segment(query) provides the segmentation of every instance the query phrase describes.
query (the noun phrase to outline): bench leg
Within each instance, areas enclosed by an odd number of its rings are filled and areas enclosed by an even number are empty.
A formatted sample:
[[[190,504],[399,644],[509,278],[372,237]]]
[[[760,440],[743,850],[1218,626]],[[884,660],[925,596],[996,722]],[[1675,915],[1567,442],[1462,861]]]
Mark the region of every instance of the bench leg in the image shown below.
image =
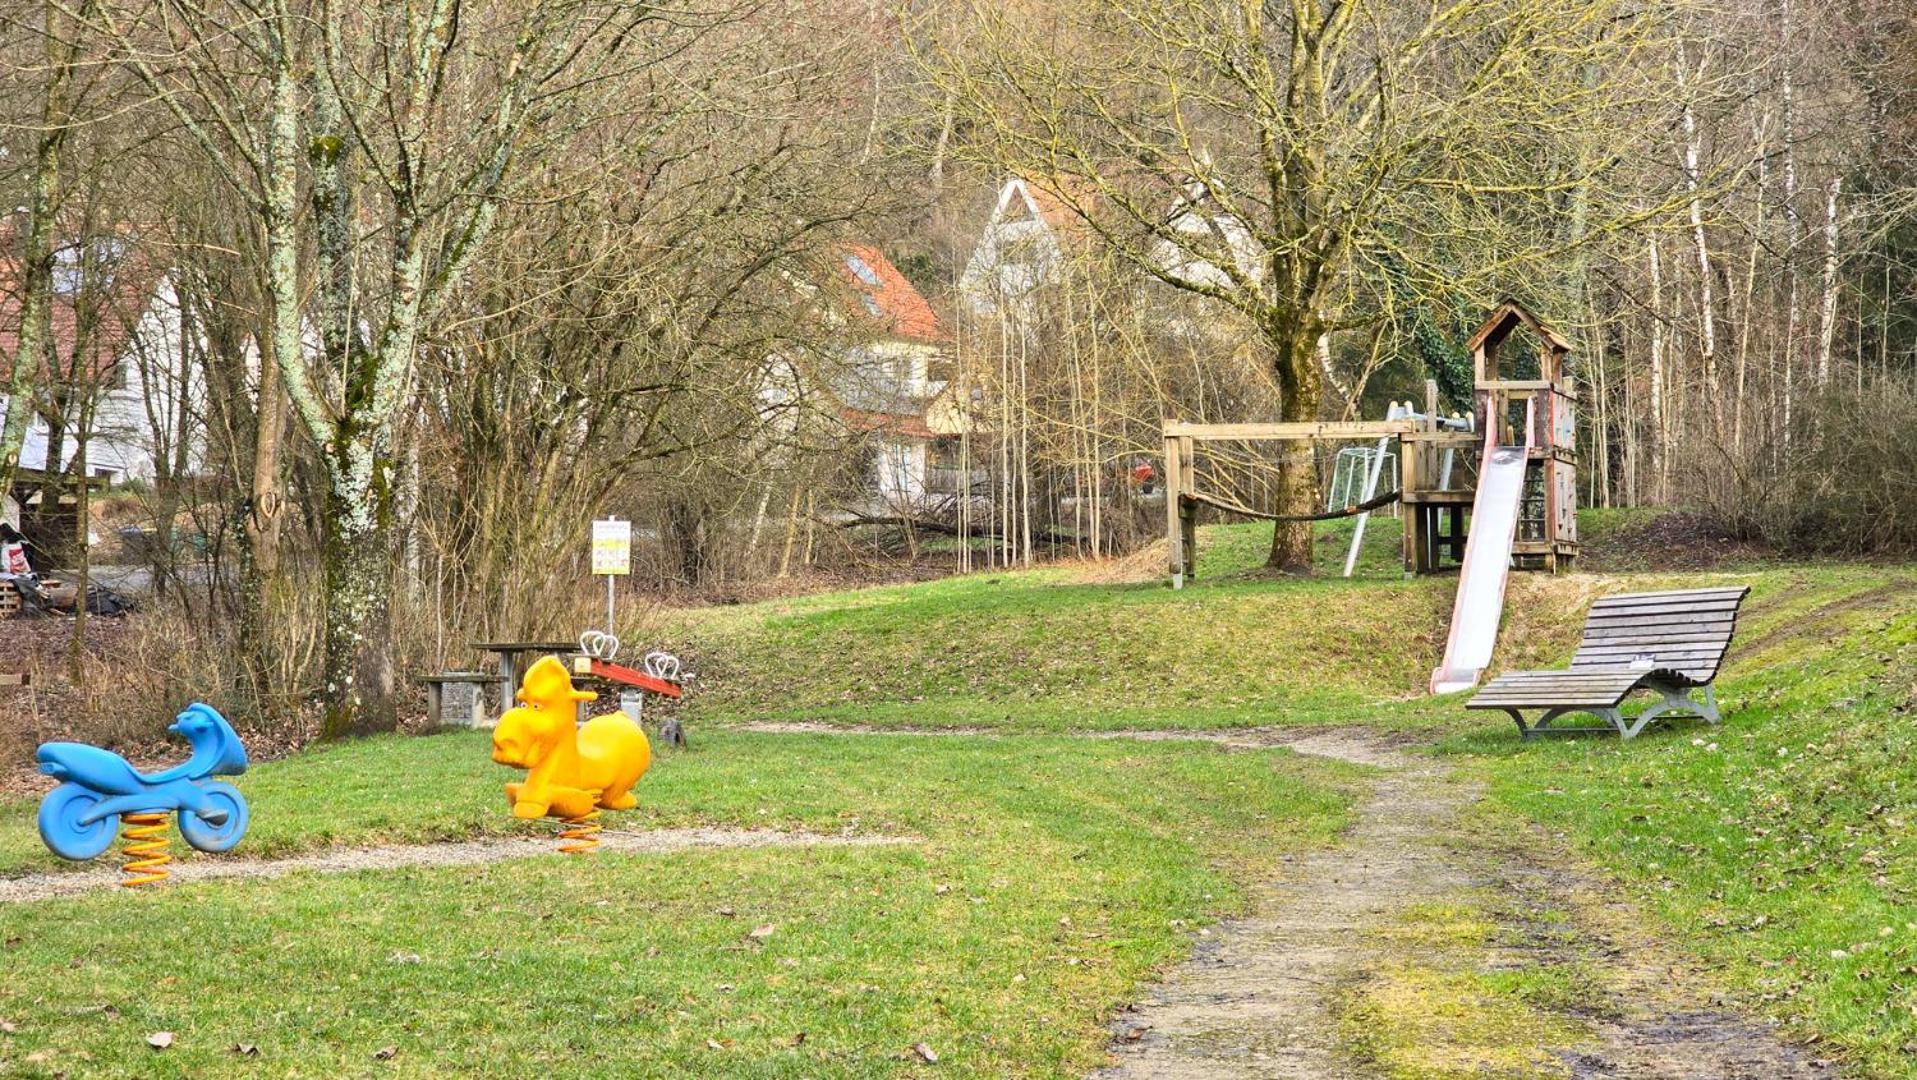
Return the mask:
[[[1660,684],[1647,684],[1646,688],[1661,695],[1661,700],[1647,707],[1624,734],[1624,738],[1630,738],[1639,732],[1654,718],[1668,714],[1696,716],[1712,724],[1719,724],[1720,718],[1715,699],[1714,687],[1708,683],[1703,688],[1703,700],[1692,698],[1689,690]]]
[[[1543,734],[1578,734],[1601,733],[1613,730],[1627,738],[1625,721],[1618,709],[1614,707],[1561,707],[1547,710],[1532,727],[1527,737]],[[1577,713],[1585,713],[1603,720],[1610,728],[1585,727],[1573,728],[1551,728],[1551,724],[1561,717]]]
[[[427,708],[429,725],[431,729],[436,730],[442,726],[443,686],[437,682],[427,682]]]
[[[1504,710],[1514,719],[1522,738],[1529,739],[1535,735],[1535,729],[1528,727],[1521,711],[1514,708]]]

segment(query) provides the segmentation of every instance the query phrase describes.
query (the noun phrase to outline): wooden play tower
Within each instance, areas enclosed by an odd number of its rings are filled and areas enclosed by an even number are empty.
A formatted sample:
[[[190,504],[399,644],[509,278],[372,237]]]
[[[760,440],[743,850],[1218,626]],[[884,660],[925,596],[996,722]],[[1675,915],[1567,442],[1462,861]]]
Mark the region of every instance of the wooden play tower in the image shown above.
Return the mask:
[[[1435,383],[1426,382],[1424,412],[1382,421],[1306,423],[1196,424],[1167,420],[1164,428],[1170,573],[1175,587],[1196,572],[1195,527],[1198,507],[1207,505],[1243,516],[1273,518],[1233,501],[1197,489],[1197,449],[1209,440],[1317,442],[1398,439],[1400,486],[1395,495],[1404,507],[1403,560],[1408,575],[1453,569],[1464,563],[1472,525],[1482,515],[1500,521],[1511,533],[1508,562],[1512,567],[1557,572],[1569,569],[1577,554],[1575,435],[1575,388],[1564,370],[1571,344],[1514,299],[1501,302],[1466,342],[1474,359],[1474,414],[1469,420],[1439,417]],[[1508,471],[1496,492],[1480,491],[1479,479],[1491,468]],[[1515,499],[1515,505],[1481,506],[1480,493],[1498,500]],[[1317,516],[1336,517],[1369,509],[1355,506]],[[1518,479],[1513,451],[1522,449],[1523,475]],[[1529,339],[1512,337],[1520,328],[1530,330]]]

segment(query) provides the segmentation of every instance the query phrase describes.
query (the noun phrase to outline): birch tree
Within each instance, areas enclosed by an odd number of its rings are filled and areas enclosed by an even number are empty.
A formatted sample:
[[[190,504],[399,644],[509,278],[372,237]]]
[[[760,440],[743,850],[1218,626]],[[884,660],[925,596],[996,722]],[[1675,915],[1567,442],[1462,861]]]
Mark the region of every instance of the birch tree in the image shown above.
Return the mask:
[[[470,264],[492,236],[502,203],[590,128],[592,114],[571,111],[587,90],[628,74],[730,18],[728,10],[688,11],[582,0],[478,3],[432,0],[359,7],[327,0],[193,3],[159,0],[146,7],[110,11],[102,21],[134,67],[246,204],[263,241],[270,315],[263,360],[288,393],[300,432],[316,447],[323,466],[321,589],[325,598],[324,734],[333,735],[391,725],[388,623],[395,464],[424,330],[445,308]]]
[[[20,319],[14,355],[2,359],[7,364],[5,417],[0,423],[0,497],[12,494],[26,433],[33,416],[34,392],[41,373],[47,368],[53,286],[54,252],[57,242],[61,171],[65,152],[73,126],[82,52],[80,40],[87,9],[83,8],[79,19],[66,19],[55,3],[42,7],[38,26],[10,18],[11,29],[37,36],[44,46],[43,86],[39,123],[35,133],[26,222],[17,278]],[[57,470],[58,462],[48,462],[49,471]]]

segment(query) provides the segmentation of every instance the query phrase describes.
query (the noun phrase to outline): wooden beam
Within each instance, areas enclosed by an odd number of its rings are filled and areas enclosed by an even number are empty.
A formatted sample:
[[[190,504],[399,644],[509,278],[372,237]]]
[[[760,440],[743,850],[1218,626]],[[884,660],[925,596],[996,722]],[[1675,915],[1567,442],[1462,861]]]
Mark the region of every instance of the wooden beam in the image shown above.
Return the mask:
[[[1477,383],[1477,390],[1487,390],[1513,392],[1523,392],[1552,391],[1575,403],[1579,400],[1572,383],[1546,380],[1482,380]]]
[[[1168,549],[1168,572],[1173,588],[1181,588],[1183,583],[1184,554],[1180,515],[1180,506],[1183,487],[1179,459],[1179,440],[1168,432],[1164,439],[1164,469],[1163,484],[1166,502],[1166,518]],[[1169,430],[1173,422],[1168,421],[1165,426]]]
[[[1184,438],[1196,440],[1241,439],[1265,439],[1291,441],[1322,439],[1372,439],[1410,434],[1419,430],[1419,421],[1405,420],[1274,423],[1199,424],[1178,421],[1165,421],[1165,438]]]

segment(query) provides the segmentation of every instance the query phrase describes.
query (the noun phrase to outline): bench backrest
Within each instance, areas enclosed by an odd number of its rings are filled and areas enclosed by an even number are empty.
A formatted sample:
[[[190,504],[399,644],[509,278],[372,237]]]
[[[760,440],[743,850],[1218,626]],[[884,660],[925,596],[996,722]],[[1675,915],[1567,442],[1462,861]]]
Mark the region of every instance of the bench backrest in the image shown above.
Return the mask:
[[[1745,586],[1615,595],[1599,599],[1592,605],[1572,667],[1623,666],[1648,662],[1652,667],[1680,672],[1700,684],[1714,679],[1733,635],[1738,610],[1749,589]]]

